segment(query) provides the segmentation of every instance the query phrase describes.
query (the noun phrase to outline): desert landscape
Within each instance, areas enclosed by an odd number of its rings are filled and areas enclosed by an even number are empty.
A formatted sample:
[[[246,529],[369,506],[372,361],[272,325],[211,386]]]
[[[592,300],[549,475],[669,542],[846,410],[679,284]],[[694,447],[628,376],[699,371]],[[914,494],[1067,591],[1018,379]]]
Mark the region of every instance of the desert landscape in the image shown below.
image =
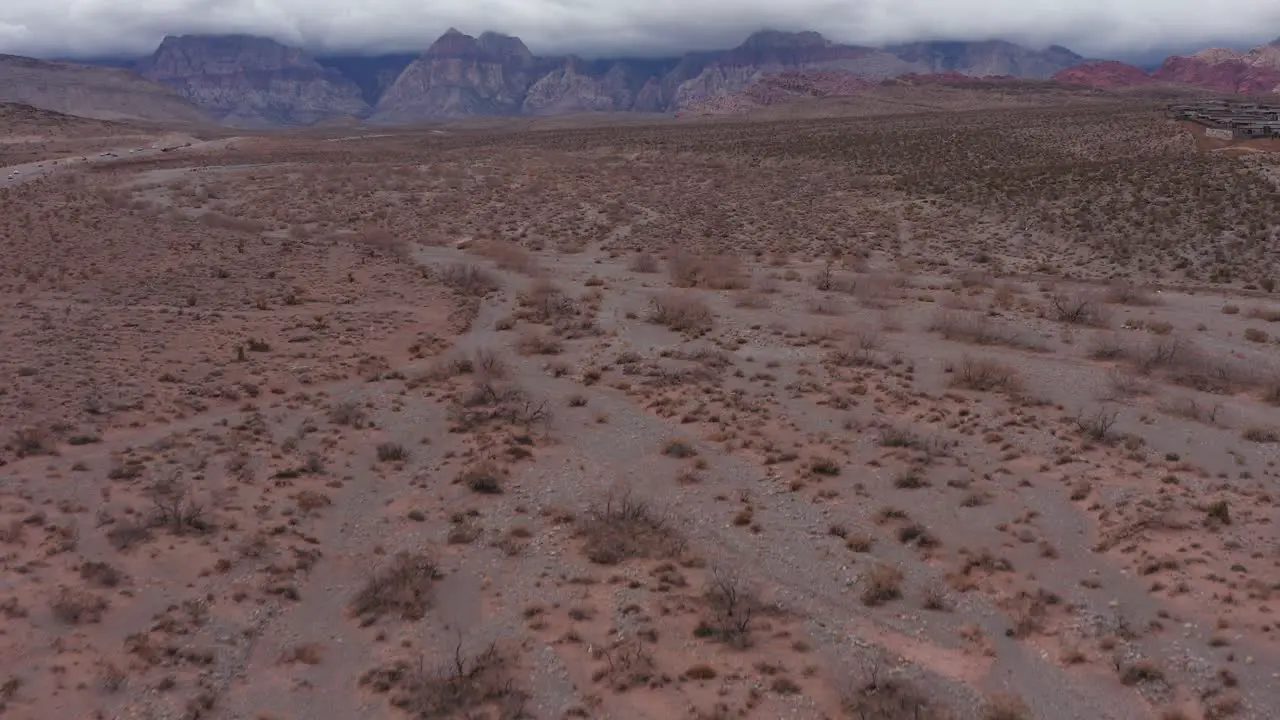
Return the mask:
[[[683,116],[467,118],[413,127],[359,125],[264,131],[75,117],[13,104],[0,110],[0,487],[0,718],[454,718],[761,718],[879,720],[1266,720],[1280,714],[1280,157],[1266,141],[1211,143],[1163,111],[1171,98],[1012,80],[866,82],[837,98],[785,77],[743,95],[719,96]]]

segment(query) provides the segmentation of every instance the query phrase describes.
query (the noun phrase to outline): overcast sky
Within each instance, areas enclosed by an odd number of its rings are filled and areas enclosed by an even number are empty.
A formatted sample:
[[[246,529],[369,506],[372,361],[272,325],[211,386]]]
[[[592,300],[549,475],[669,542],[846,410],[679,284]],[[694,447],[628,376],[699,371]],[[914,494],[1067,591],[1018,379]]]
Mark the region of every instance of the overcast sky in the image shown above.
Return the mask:
[[[320,51],[390,52],[422,49],[450,25],[474,35],[488,29],[520,36],[535,53],[653,54],[731,47],[759,28],[816,29],[832,40],[871,44],[927,39],[1005,39],[1036,45],[1063,44],[1083,54],[1098,57],[1134,57],[1154,50],[1195,48],[1210,45],[1251,46],[1280,36],[1280,0],[0,0],[0,52],[42,56],[82,57],[149,53],[165,34],[244,32],[265,35]]]

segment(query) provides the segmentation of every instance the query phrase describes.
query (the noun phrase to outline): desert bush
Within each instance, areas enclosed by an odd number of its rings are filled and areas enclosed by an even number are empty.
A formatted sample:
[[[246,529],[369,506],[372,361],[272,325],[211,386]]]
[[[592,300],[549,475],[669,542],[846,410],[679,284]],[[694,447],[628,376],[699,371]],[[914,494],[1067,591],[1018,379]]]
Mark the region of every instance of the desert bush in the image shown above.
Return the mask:
[[[362,625],[370,625],[385,615],[394,614],[405,620],[415,621],[423,618],[431,603],[433,583],[442,576],[433,560],[421,553],[399,552],[389,564],[372,575],[351,602],[352,613],[360,620]]]
[[[1123,338],[1116,332],[1100,332],[1092,335],[1089,351],[1090,358],[1101,360],[1112,360],[1124,357],[1130,352]]]
[[[584,552],[590,561],[604,565],[615,565],[631,558],[657,558],[678,556],[684,549],[684,539],[664,515],[654,510],[650,504],[637,498],[629,492],[610,493],[601,505],[590,509],[577,528],[577,532],[584,542]]]
[[[19,457],[23,457],[50,454],[54,452],[53,436],[48,429],[42,426],[32,426],[17,429],[12,433],[11,445]]]
[[[965,356],[955,370],[951,383],[952,387],[981,391],[992,391],[1010,393],[1020,392],[1022,385],[1018,372],[1010,366],[989,359],[975,359]]]
[[[1016,696],[1007,694],[997,694],[987,699],[982,710],[981,720],[1030,720],[1031,716],[1030,709],[1022,699]]]
[[[1257,343],[1269,343],[1270,337],[1268,333],[1260,329],[1251,327],[1244,330],[1244,337],[1246,341]]]
[[[212,211],[205,211],[200,215],[199,220],[201,224],[207,227],[235,232],[254,234],[262,232],[267,229],[264,223],[248,218],[235,217]]]
[[[1193,397],[1185,396],[1177,396],[1161,400],[1156,406],[1161,412],[1169,415],[1210,425],[1218,425],[1220,420],[1223,408],[1222,403],[1204,403]]]
[[[50,608],[55,618],[61,622],[72,625],[77,625],[83,623],[98,623],[109,606],[108,601],[103,597],[94,593],[79,589],[66,587],[61,587],[51,604]]]
[[[976,313],[951,310],[941,310],[932,317],[928,330],[940,333],[944,339],[980,345],[998,345],[1024,349],[1037,350],[1041,348],[1040,344],[1032,339],[1027,338],[1012,328],[996,323],[986,316]]]
[[[629,269],[634,272],[647,274],[659,272],[659,262],[654,256],[648,253],[639,253],[633,256],[629,265]]]
[[[390,693],[391,704],[418,720],[431,720],[450,717],[470,716],[484,706],[495,705],[502,710],[498,717],[507,718],[527,717],[523,709],[527,695],[514,685],[513,673],[514,659],[502,653],[496,645],[489,646],[485,651],[469,656],[463,653],[460,638],[451,660],[431,670],[427,669],[423,657],[415,663],[403,660],[366,672],[358,683],[380,693]]]
[[[1109,389],[1108,399],[1120,400],[1150,394],[1152,390],[1151,385],[1146,377],[1128,368],[1113,367],[1107,373],[1107,382]]]
[[[409,454],[407,449],[399,443],[393,442],[381,442],[376,447],[376,455],[378,460],[382,462],[402,462],[408,459]]]
[[[1074,324],[1092,326],[1106,326],[1110,316],[1102,299],[1091,293],[1080,291],[1076,292],[1054,292],[1049,299],[1049,310],[1052,317],[1058,321]]]
[[[952,720],[952,714],[942,707],[935,704],[921,691],[913,685],[899,678],[883,678],[879,659],[870,663],[865,677],[854,687],[842,693],[842,708],[851,720]]]
[[[838,298],[829,296],[820,296],[812,298],[808,301],[808,308],[809,312],[820,315],[834,316],[843,314],[844,310],[843,304]]]
[[[503,492],[502,483],[505,474],[499,466],[490,459],[474,464],[461,472],[456,480],[474,492],[485,494],[499,494]]]
[[[538,280],[527,290],[519,295],[518,300],[521,310],[520,317],[530,322],[552,324],[578,315],[578,302],[558,286],[548,280]]]
[[[1273,443],[1280,442],[1280,428],[1269,426],[1263,426],[1256,425],[1245,428],[1242,434],[1243,439],[1251,442],[1260,443]]]
[[[1106,302],[1117,304],[1133,306],[1148,306],[1156,304],[1155,298],[1133,282],[1125,280],[1118,280],[1111,283],[1103,296]]]
[[[1088,439],[1095,442],[1110,443],[1116,439],[1113,428],[1118,419],[1118,412],[1101,407],[1090,413],[1081,413],[1076,419],[1077,429]]]
[[[881,605],[900,598],[903,574],[897,567],[883,563],[877,563],[863,575],[863,589],[861,595],[861,600],[864,605],[872,607]]]
[[[746,287],[747,281],[740,259],[732,255],[700,255],[677,249],[667,258],[667,265],[673,286],[685,288],[703,288],[719,290],[738,289]]]
[[[528,275],[536,274],[539,270],[535,257],[524,248],[512,242],[492,240],[474,244],[469,248],[475,253],[494,261],[499,268]]]
[[[1247,317],[1253,319],[1259,319],[1271,323],[1280,322],[1280,309],[1272,308],[1267,308],[1256,306],[1248,308]]]
[[[437,269],[437,274],[440,281],[461,295],[473,297],[482,297],[501,288],[501,284],[491,272],[472,264],[456,263]]]
[[[651,302],[650,321],[667,327],[672,330],[679,332],[702,333],[710,330],[714,323],[714,317],[710,308],[703,300],[695,295],[671,292],[656,295]]]
[[[761,612],[762,605],[752,589],[735,575],[721,569],[715,569],[709,581],[704,597],[711,612],[711,620],[707,624],[716,638],[738,647],[747,647],[750,643],[750,633],[752,620]]]
[[[563,352],[563,345],[558,339],[536,332],[529,331],[521,333],[515,344],[516,351],[522,356],[539,355],[555,355]]]

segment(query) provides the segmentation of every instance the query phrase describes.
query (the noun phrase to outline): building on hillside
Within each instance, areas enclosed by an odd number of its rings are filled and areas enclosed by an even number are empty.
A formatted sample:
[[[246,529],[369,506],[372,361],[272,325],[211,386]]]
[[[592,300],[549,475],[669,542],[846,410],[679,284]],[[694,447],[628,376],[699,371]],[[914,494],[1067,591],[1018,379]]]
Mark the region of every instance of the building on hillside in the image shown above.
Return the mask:
[[[1168,113],[1172,118],[1193,122],[1210,129],[1230,132],[1233,139],[1280,138],[1280,104],[1244,103],[1222,100],[1201,102],[1169,105]]]

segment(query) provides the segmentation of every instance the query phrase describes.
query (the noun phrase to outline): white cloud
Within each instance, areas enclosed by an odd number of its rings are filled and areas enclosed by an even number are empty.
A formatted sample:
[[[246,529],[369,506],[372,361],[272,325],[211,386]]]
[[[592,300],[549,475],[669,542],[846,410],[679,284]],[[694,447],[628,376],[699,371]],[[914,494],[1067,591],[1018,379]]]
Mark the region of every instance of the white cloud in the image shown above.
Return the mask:
[[[924,39],[983,39],[997,37],[1039,45],[1058,43],[1089,55],[1131,55],[1155,48],[1190,47],[1209,42],[1258,43],[1280,34],[1280,0],[1248,0],[1227,5],[1193,0],[785,0],[360,0],[0,0],[0,52],[51,56],[149,53],[164,34],[239,32],[256,33],[322,50],[419,51],[451,25],[473,34],[489,29],[520,36],[537,53],[576,51],[588,54],[663,53],[733,46],[759,27],[818,30],[833,40],[873,44]]]

